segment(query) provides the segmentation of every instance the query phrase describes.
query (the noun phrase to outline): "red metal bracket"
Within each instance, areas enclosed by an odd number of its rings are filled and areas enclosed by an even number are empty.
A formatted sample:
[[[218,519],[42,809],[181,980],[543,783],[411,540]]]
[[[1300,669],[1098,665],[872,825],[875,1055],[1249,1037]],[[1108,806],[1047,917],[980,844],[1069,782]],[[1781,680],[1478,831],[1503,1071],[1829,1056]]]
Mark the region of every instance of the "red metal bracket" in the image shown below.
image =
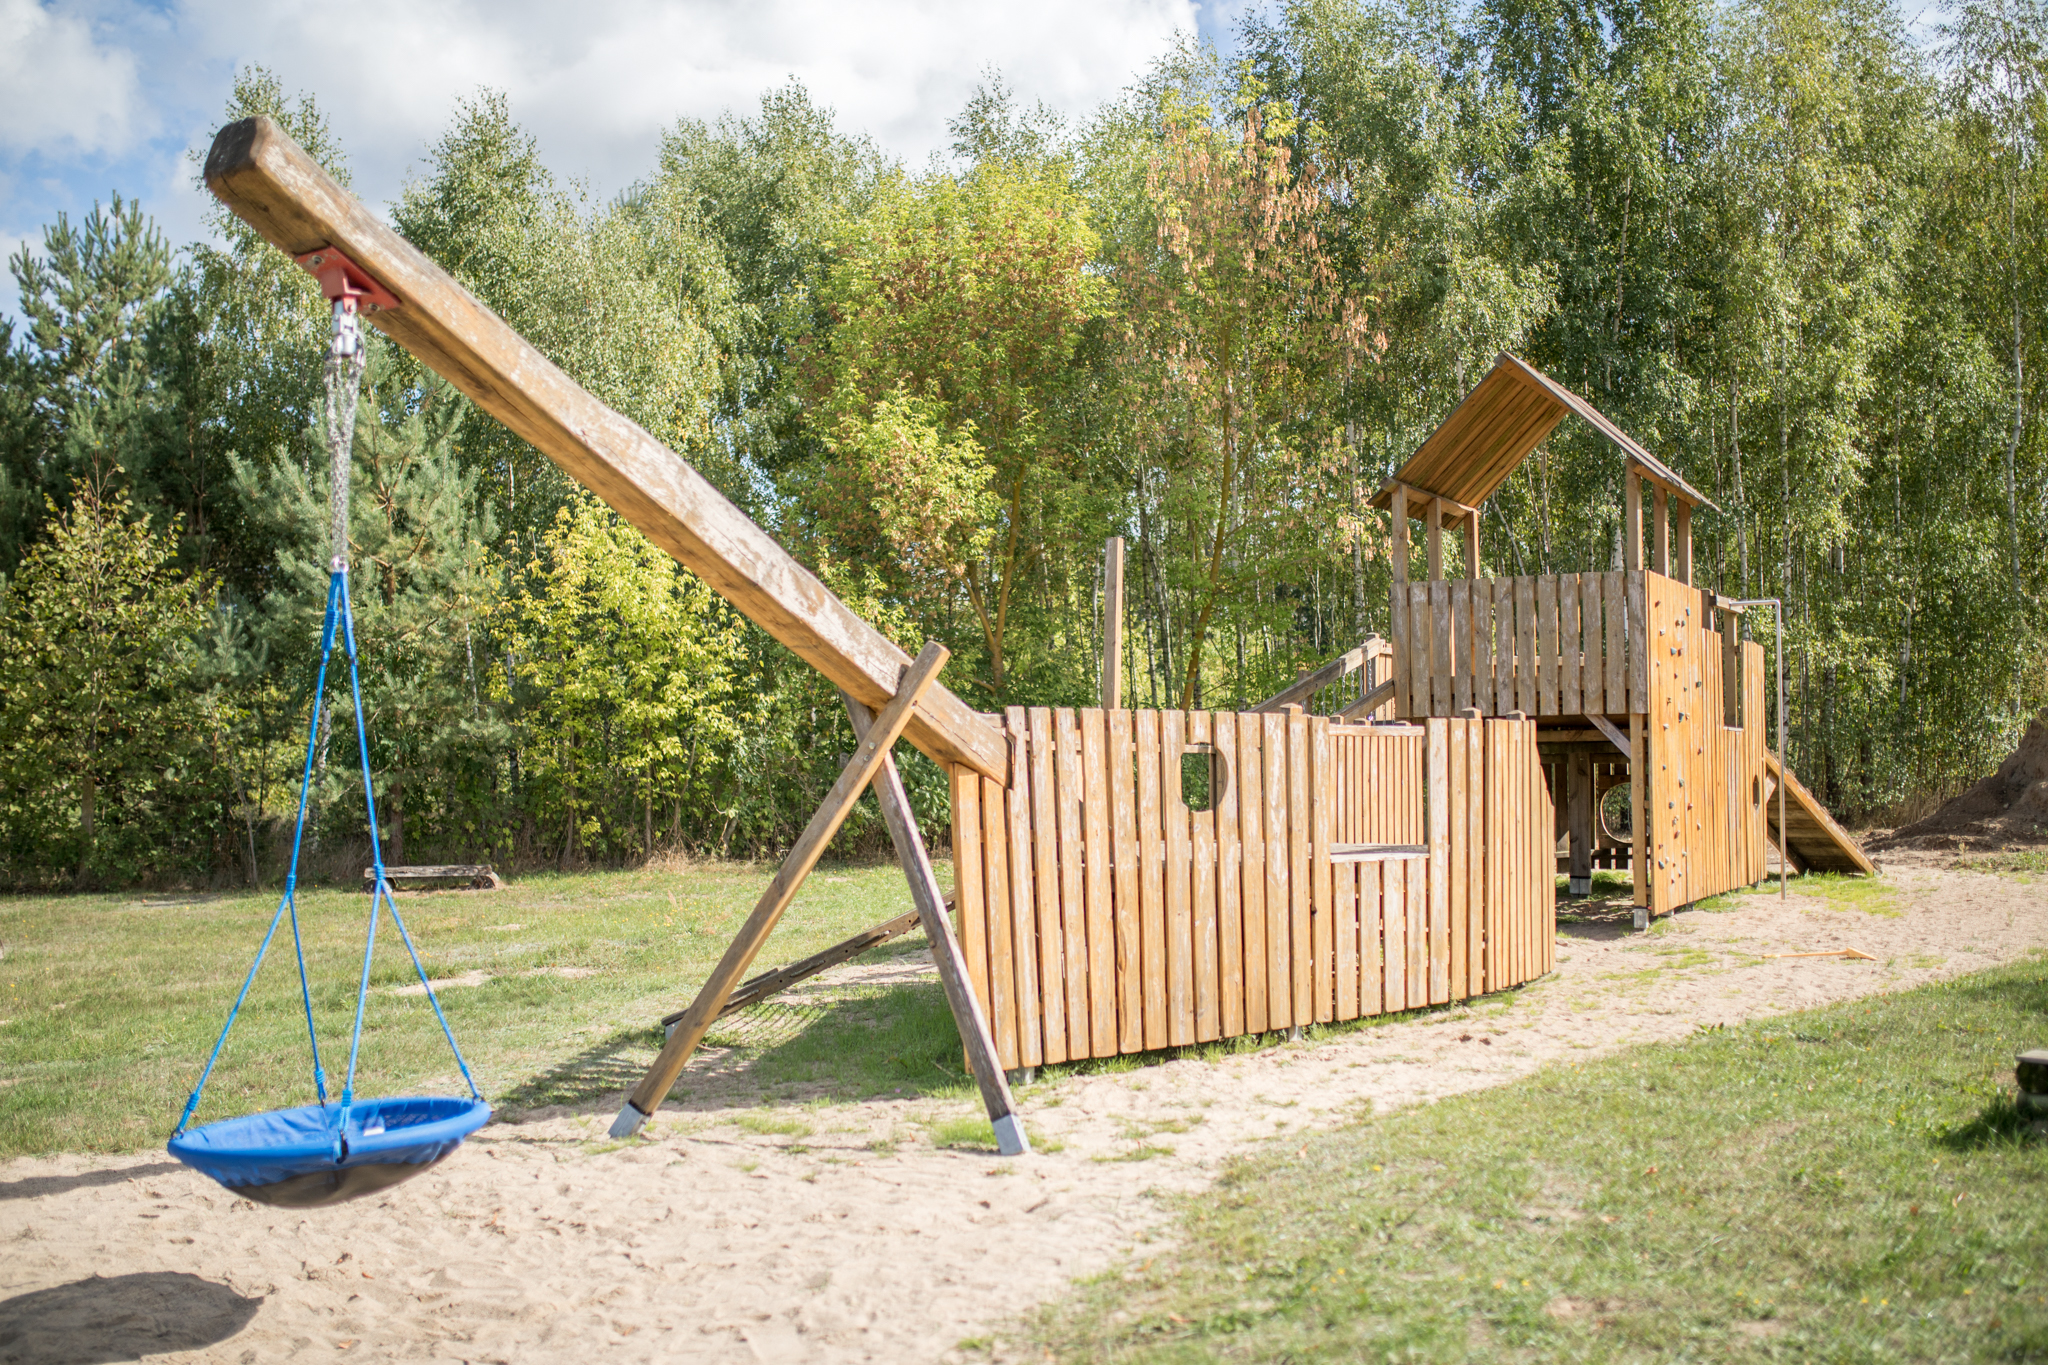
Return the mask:
[[[318,280],[326,297],[331,301],[344,300],[366,312],[392,310],[401,306],[393,295],[345,254],[330,245],[297,256],[295,260]]]

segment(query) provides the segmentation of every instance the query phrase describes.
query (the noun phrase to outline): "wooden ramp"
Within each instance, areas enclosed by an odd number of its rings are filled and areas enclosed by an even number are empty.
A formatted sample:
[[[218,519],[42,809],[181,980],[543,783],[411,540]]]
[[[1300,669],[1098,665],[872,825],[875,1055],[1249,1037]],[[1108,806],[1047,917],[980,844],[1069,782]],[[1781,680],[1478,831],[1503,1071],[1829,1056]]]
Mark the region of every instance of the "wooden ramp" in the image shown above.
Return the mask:
[[[1786,773],[1778,757],[1766,747],[1763,756],[1765,773],[1775,782],[1783,782],[1788,797],[1786,817],[1790,858],[1797,871],[1833,871],[1875,876],[1878,870],[1853,839],[1796,777]],[[1779,805],[1775,793],[1765,803],[1767,826],[1771,837],[1783,851],[1787,842],[1778,825]]]

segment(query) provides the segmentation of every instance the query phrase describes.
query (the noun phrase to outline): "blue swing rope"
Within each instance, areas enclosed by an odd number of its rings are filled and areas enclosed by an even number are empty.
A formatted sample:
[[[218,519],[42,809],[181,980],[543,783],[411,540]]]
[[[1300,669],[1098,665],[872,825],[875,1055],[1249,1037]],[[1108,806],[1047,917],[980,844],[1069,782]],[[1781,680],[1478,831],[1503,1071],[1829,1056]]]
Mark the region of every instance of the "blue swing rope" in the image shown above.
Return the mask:
[[[173,1139],[185,1132],[284,915],[289,911],[319,1103],[327,1103],[326,1078],[321,1061],[296,901],[296,890],[313,766],[325,696],[325,683],[338,623],[341,627],[348,658],[374,868],[373,894],[345,1085],[334,1126],[336,1159],[346,1156],[345,1129],[351,1107],[379,913],[388,908],[473,1099],[482,1099],[391,893],[382,859],[347,579],[346,538],[347,483],[356,394],[365,359],[352,301],[337,299],[334,305],[335,329],[327,358],[328,398],[327,426],[335,487],[331,500],[335,543],[291,858],[285,890],[207,1062],[180,1116]]]

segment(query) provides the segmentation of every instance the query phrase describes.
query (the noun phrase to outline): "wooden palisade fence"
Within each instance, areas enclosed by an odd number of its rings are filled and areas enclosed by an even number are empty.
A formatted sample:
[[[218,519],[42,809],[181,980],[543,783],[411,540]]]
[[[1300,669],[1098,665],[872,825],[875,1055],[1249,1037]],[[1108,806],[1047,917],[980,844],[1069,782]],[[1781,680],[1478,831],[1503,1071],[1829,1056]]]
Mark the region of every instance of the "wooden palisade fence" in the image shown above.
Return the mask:
[[[1128,1053],[1439,1004],[1518,984],[1550,971],[1554,958],[1552,809],[1537,755],[1533,721],[1447,717],[1413,725],[1350,725],[1292,710],[1276,714],[1017,708],[1002,717],[1012,763],[1008,787],[956,767],[952,787],[957,919],[970,976],[990,1019],[997,1052],[1008,1069]],[[1184,773],[1200,805],[1184,801]]]

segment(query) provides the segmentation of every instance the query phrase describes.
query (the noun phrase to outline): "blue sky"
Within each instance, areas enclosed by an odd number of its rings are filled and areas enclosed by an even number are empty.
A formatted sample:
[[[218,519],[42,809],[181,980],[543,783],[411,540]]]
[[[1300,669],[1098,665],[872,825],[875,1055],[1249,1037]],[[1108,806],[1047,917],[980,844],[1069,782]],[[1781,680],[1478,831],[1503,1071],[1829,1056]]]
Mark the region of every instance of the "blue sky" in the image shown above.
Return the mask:
[[[394,198],[459,99],[487,86],[503,90],[556,174],[584,179],[601,195],[621,188],[651,168],[660,131],[678,119],[753,108],[762,93],[795,75],[851,129],[914,163],[945,144],[945,121],[961,107],[986,65],[995,63],[1020,95],[1078,115],[1117,93],[1183,31],[1224,38],[1252,0],[1035,0],[1031,3],[948,4],[927,0],[726,0],[589,0],[574,6],[526,0],[357,0],[357,4],[231,3],[210,0],[0,0],[0,253],[10,256],[62,210],[79,217],[115,190],[139,199],[177,245],[202,237],[207,199],[195,185],[192,158],[212,141],[237,67],[258,63],[276,72],[288,92],[312,91],[342,138],[359,195],[380,208]],[[0,315],[17,307],[13,276],[0,270]]]

